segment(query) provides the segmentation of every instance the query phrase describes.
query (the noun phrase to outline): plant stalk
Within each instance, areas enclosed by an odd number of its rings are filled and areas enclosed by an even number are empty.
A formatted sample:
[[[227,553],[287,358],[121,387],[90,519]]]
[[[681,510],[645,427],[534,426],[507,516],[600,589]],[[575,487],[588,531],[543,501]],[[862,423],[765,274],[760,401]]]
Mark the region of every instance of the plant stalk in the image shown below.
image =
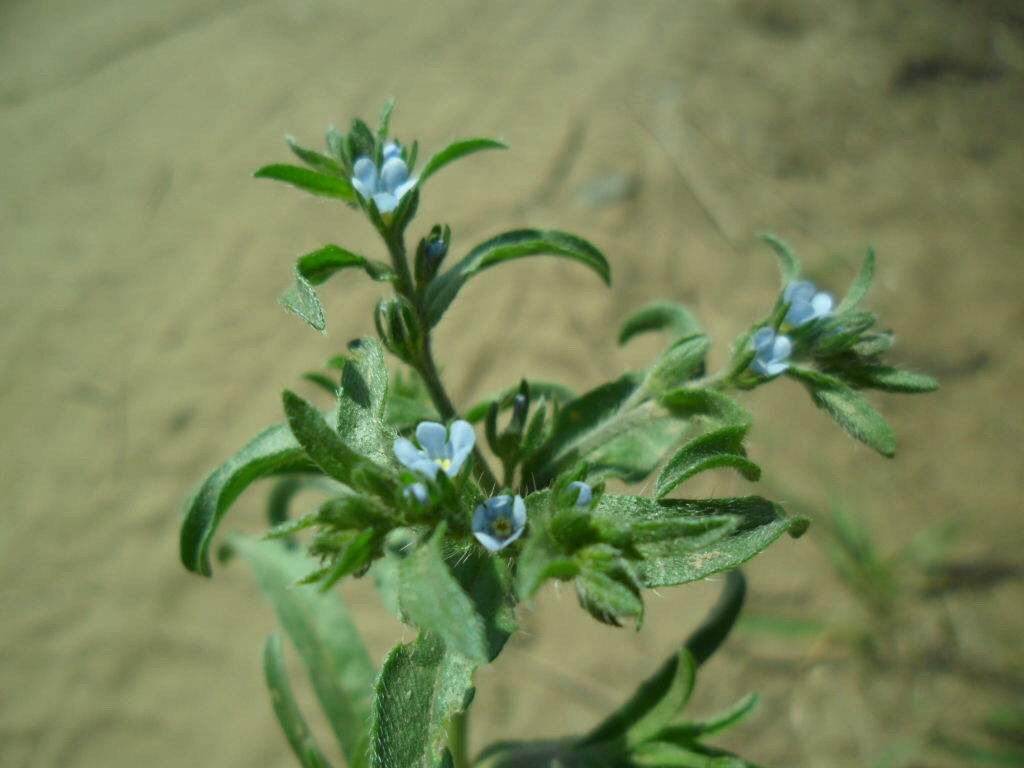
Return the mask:
[[[470,768],[468,741],[468,725],[469,713],[468,709],[453,715],[448,728],[448,748],[452,755],[454,768]]]

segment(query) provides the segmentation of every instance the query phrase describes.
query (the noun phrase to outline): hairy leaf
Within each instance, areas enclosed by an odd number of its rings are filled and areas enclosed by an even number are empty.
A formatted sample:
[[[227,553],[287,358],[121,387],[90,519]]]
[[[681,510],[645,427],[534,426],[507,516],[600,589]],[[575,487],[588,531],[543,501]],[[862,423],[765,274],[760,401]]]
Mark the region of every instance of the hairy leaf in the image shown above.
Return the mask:
[[[316,195],[337,198],[350,203],[354,203],[356,199],[355,192],[348,179],[330,175],[298,166],[286,164],[271,164],[258,169],[253,176],[257,178],[264,178],[283,182]]]
[[[658,498],[662,498],[688,479],[701,472],[712,469],[728,467],[736,469],[748,480],[755,481],[760,478],[761,471],[758,465],[746,458],[743,441],[747,431],[746,426],[732,426],[718,429],[700,436],[690,441],[677,452],[663,469],[657,480],[655,494]]]
[[[472,138],[453,142],[430,158],[419,175],[420,185],[442,168],[460,158],[480,151],[492,149],[506,149],[507,145],[502,141],[486,138]]]
[[[323,308],[312,284],[296,270],[293,277],[293,284],[279,297],[279,303],[288,311],[298,316],[314,329],[324,333],[326,325],[326,320]]]
[[[342,167],[336,159],[318,152],[299,145],[295,138],[289,135],[285,137],[286,142],[291,150],[297,157],[315,170],[330,176],[342,177],[344,173]]]
[[[939,386],[938,381],[930,376],[883,365],[874,365],[844,370],[843,374],[850,384],[859,388],[867,388],[896,393],[924,393],[935,391]]]
[[[314,567],[314,563],[302,553],[287,550],[277,542],[258,541],[250,537],[237,535],[231,537],[232,546],[250,565],[261,588],[269,599],[280,624],[302,659],[318,699],[338,739],[349,766],[362,766],[366,743],[366,727],[375,672],[368,653],[341,599],[336,594],[324,594],[310,586],[296,586],[296,582]]]
[[[329,764],[319,748],[295,700],[289,683],[284,661],[281,641],[278,635],[270,635],[264,645],[263,664],[266,683],[271,695],[271,702],[280,725],[296,757],[304,768],[329,768]]]
[[[596,272],[606,284],[610,284],[610,269],[607,261],[599,250],[583,239],[560,231],[527,229],[506,232],[476,246],[462,260],[431,282],[425,295],[426,319],[431,327],[438,322],[464,284],[472,277],[493,266],[513,260],[535,255],[550,255],[578,261]]]
[[[473,664],[466,658],[446,650],[444,642],[438,636],[428,632],[422,632],[414,643],[396,646],[386,658],[377,681],[370,723],[370,767],[375,768],[435,768],[441,758],[441,751],[451,717],[464,709],[472,690],[471,684]]]
[[[284,408],[292,434],[308,455],[326,474],[346,484],[350,483],[353,469],[358,465],[367,463],[360,455],[355,452],[327,422],[318,410],[305,400],[292,392],[286,390],[283,394]]]
[[[395,433],[387,423],[389,376],[386,366],[384,352],[379,342],[371,338],[365,338],[349,344],[349,355],[342,372],[336,420],[338,434],[352,450],[382,465],[390,464]]]
[[[705,332],[691,311],[680,303],[659,301],[646,305],[628,316],[622,325],[618,339],[620,346],[638,335],[653,331],[665,331],[673,340]]]
[[[188,501],[180,535],[180,557],[186,569],[209,576],[213,573],[209,555],[213,537],[221,520],[234,501],[253,482],[262,477],[294,471],[308,471],[313,468],[312,463],[287,426],[279,425],[265,430],[206,478],[199,488]]]
[[[760,240],[768,245],[774,252],[778,260],[782,286],[784,287],[799,279],[801,270],[800,263],[790,246],[780,238],[770,233],[762,233],[758,235]]]
[[[873,248],[869,248],[861,267],[846,295],[835,309],[835,314],[842,314],[856,307],[868,293],[874,278],[876,267],[876,255]]]
[[[520,385],[515,385],[476,403],[466,411],[464,418],[472,423],[480,422],[485,418],[492,402],[497,402],[502,410],[512,407],[515,397],[520,393]],[[558,383],[542,381],[528,381],[531,399],[536,400],[542,397],[552,402],[561,404],[570,400],[575,396],[572,390]]]

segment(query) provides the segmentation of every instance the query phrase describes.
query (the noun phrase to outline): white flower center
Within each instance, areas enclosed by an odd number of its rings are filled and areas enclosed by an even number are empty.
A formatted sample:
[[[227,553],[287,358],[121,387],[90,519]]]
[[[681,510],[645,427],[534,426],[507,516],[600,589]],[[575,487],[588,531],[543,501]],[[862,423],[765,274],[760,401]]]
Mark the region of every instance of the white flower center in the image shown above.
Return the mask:
[[[453,461],[449,458],[444,458],[440,459],[436,459],[435,462],[443,471],[447,472],[451,467]]]

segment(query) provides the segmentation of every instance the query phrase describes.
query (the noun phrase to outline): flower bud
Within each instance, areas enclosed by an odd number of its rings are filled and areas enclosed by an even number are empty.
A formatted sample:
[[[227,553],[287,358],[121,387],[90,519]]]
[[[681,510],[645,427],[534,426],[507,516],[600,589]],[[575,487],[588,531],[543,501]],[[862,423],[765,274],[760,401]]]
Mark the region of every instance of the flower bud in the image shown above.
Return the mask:
[[[428,236],[419,242],[415,259],[415,277],[418,285],[424,285],[430,282],[437,273],[448,251],[450,240],[450,227],[446,225],[435,225]]]

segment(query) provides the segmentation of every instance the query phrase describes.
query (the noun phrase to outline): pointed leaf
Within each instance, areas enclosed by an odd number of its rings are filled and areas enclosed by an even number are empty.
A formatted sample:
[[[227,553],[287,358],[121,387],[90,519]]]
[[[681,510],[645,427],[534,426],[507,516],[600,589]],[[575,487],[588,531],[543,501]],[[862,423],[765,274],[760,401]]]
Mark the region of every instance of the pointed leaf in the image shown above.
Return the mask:
[[[876,256],[873,248],[869,248],[861,267],[847,294],[835,309],[835,314],[842,314],[856,307],[868,293],[873,281],[876,269]]]
[[[311,586],[296,586],[296,582],[316,566],[312,560],[300,552],[287,550],[280,543],[259,541],[247,536],[231,536],[231,544],[250,565],[261,588],[267,596],[282,627],[302,659],[317,697],[338,740],[349,766],[362,766],[366,747],[366,725],[370,711],[370,696],[374,682],[374,668],[360,636],[340,598],[334,594],[324,594]]]
[[[446,527],[442,522],[432,537],[402,559],[399,568],[400,591],[399,600],[401,609],[413,624],[438,636],[450,650],[478,663],[486,663],[489,659],[489,649],[484,622],[469,597],[453,576],[444,558],[442,549]]]
[[[889,458],[894,456],[896,447],[894,434],[890,426],[863,396],[838,379],[820,372],[792,366],[787,373],[805,385],[816,405],[827,412],[847,433]]]
[[[799,279],[801,270],[800,263],[790,246],[780,238],[770,233],[762,233],[757,236],[775,252],[779,265],[782,286],[784,287]]]
[[[315,290],[310,282],[308,281],[296,269],[293,279],[293,284],[279,297],[279,303],[287,310],[297,315],[313,328],[323,333],[326,326],[326,321],[323,309]]]
[[[446,650],[444,642],[430,632],[422,632],[413,644],[396,646],[386,657],[377,681],[370,723],[370,767],[375,768],[436,768],[446,736],[447,727],[453,715],[464,710],[472,689],[473,664],[466,658]]]
[[[292,392],[286,390],[283,394],[284,408],[292,434],[308,455],[326,474],[346,484],[350,482],[353,469],[357,466],[366,463],[360,455],[354,452],[330,426],[318,410],[305,400]]]
[[[189,500],[180,534],[180,557],[187,569],[209,577],[213,573],[209,555],[214,534],[223,516],[238,497],[251,483],[262,477],[288,472],[309,471],[314,466],[285,424],[266,429],[209,476]]]
[[[655,494],[658,498],[662,498],[688,479],[701,472],[712,469],[728,467],[736,469],[748,480],[755,481],[760,478],[761,471],[758,465],[746,458],[742,442],[748,430],[745,426],[737,427],[733,426],[719,429],[700,436],[690,441],[677,452],[664,468],[658,478]]]
[[[317,745],[313,736],[295,700],[290,686],[284,661],[280,636],[272,635],[267,638],[264,648],[263,663],[266,682],[271,695],[271,701],[279,723],[293,751],[303,768],[329,768],[329,764]]]
[[[646,305],[628,316],[622,325],[618,339],[620,346],[638,335],[653,331],[665,331],[672,340],[705,332],[691,311],[680,303],[657,301]]]
[[[476,138],[456,141],[450,144],[444,149],[437,153],[428,160],[419,176],[419,184],[423,183],[431,176],[445,166],[464,156],[484,150],[493,149],[506,149],[507,145],[503,142],[498,140],[485,138]]]
[[[720,596],[708,616],[686,641],[686,646],[698,667],[711,657],[725,640],[737,621],[746,595],[746,580],[741,571],[733,570],[728,573]]]
[[[328,245],[303,255],[296,262],[296,270],[312,285],[320,285],[337,272],[347,268],[358,268],[364,270],[368,276],[377,281],[390,282],[395,280],[395,273],[389,265],[371,260],[333,244]]]
[[[691,419],[697,417],[702,417],[723,426],[749,427],[752,422],[752,418],[749,412],[735,400],[728,396],[710,389],[695,389],[680,387],[666,393],[659,398],[659,402],[675,417],[681,419]]]
[[[385,142],[389,135],[390,121],[395,105],[394,99],[388,99],[383,106],[380,113],[378,121],[377,138],[378,143],[382,145]]]
[[[343,176],[344,172],[338,161],[331,157],[299,145],[295,138],[289,135],[285,137],[286,142],[293,153],[300,159],[315,170],[331,176]]]
[[[610,269],[606,260],[599,250],[583,239],[560,231],[531,229],[506,232],[478,245],[464,258],[430,284],[425,297],[426,315],[429,325],[433,326],[438,322],[461,288],[470,278],[493,266],[513,260],[535,255],[551,255],[578,261],[596,272],[606,284],[610,284]]]
[[[387,424],[389,380],[383,349],[377,340],[365,337],[349,345],[349,358],[343,366],[336,420],[338,433],[348,446],[358,453],[382,465],[389,465],[392,460],[392,447],[396,432]]]
[[[842,371],[843,375],[851,385],[860,388],[867,388],[896,393],[925,393],[937,390],[939,386],[938,381],[930,376],[883,365],[873,365]]]
[[[512,407],[516,396],[520,393],[520,385],[517,384],[476,403],[466,411],[464,418],[471,423],[478,423],[484,419],[492,402],[497,402],[501,411]],[[528,383],[531,399],[535,401],[542,397],[552,402],[561,404],[575,398],[574,392],[563,385],[552,382],[529,380]]]
[[[280,181],[319,196],[338,198],[346,202],[354,203],[357,198],[349,180],[339,177],[332,176],[302,167],[286,164],[272,164],[260,168],[254,173],[254,177]]]
[[[707,353],[710,346],[710,340],[703,332],[678,339],[669,346],[654,363],[649,370],[642,386],[647,394],[656,397],[673,387],[678,386],[703,372]]]
[[[748,717],[758,706],[760,699],[757,694],[749,694],[728,709],[708,719],[688,722],[673,726],[658,734],[658,740],[681,744],[690,743],[697,739],[729,729]]]

